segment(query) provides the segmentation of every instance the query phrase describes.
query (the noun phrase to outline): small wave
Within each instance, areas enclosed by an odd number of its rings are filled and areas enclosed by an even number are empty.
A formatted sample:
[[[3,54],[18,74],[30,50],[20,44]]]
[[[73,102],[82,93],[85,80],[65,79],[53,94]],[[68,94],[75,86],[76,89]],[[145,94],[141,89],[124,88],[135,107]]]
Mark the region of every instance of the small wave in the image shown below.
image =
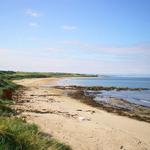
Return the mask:
[[[149,101],[141,100],[139,100],[146,103],[150,103]]]
[[[141,101],[141,99],[139,98],[133,98],[134,100]]]

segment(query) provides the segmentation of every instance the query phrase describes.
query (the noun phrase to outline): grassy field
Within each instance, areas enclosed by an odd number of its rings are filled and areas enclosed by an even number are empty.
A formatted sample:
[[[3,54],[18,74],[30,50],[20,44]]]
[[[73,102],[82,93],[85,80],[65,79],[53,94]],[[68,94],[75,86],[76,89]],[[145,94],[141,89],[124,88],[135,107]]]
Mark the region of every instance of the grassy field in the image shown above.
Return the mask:
[[[57,73],[49,72],[22,72],[6,71],[0,71],[0,78],[6,79],[8,80],[9,78],[9,80],[13,79],[17,79],[30,78],[39,78],[54,77],[97,77],[97,75],[88,74],[84,74],[70,73],[59,73],[55,72]]]
[[[49,135],[40,132],[35,124],[29,124],[25,121],[20,118],[15,117],[15,111],[11,109],[11,105],[14,103],[11,97],[11,95],[19,86],[10,81],[13,79],[16,79],[44,77],[51,77],[56,75],[58,77],[70,75],[71,74],[66,74],[46,73],[31,73],[7,71],[0,71],[0,150],[70,150],[72,149],[68,146],[56,140]],[[76,74],[74,74],[74,76],[79,76]]]

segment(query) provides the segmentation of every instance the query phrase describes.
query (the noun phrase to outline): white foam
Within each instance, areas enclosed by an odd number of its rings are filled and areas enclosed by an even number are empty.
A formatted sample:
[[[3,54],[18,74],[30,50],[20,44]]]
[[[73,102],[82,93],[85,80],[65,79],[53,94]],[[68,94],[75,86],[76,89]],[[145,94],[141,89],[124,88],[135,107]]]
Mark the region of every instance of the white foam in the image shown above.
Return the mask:
[[[150,103],[149,101],[141,100],[139,100],[146,103]]]

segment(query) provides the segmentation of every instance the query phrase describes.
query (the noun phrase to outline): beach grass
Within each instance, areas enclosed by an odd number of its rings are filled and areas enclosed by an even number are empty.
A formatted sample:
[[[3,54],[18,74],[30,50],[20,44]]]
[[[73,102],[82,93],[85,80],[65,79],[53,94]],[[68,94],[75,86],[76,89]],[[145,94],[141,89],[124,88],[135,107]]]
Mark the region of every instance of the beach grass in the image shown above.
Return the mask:
[[[34,124],[29,124],[22,120],[18,118],[14,118],[2,117],[0,119],[0,150],[8,149],[9,150],[48,150],[46,149],[53,150],[70,150],[70,147],[63,144],[52,138],[51,136],[45,135],[39,132],[38,127]]]
[[[0,116],[12,116],[10,115],[14,114],[14,110],[13,110],[8,106],[4,104],[1,104],[0,102]]]

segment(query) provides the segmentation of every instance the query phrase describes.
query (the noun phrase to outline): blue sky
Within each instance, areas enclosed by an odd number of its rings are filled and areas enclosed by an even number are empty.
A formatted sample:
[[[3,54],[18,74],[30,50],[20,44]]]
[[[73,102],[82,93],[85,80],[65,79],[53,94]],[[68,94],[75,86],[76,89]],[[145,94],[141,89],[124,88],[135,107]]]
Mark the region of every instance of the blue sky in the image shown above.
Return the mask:
[[[38,71],[71,72],[109,74],[150,74],[150,19],[150,0],[41,0],[1,0],[0,3],[0,70]]]

